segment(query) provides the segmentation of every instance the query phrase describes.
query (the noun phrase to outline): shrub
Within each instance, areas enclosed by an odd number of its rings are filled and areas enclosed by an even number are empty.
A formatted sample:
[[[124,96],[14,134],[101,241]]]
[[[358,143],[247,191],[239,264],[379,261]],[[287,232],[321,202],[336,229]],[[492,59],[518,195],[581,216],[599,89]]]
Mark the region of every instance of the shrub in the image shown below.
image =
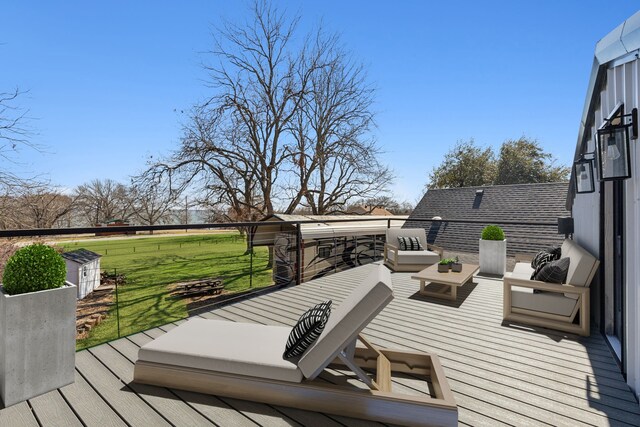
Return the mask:
[[[496,240],[501,241],[505,239],[505,234],[501,227],[494,225],[488,225],[482,230],[482,234],[481,236],[482,240]]]
[[[439,264],[444,265],[450,264],[456,262],[456,259],[452,258],[445,258],[441,260],[440,259]]]
[[[41,244],[34,244],[20,249],[9,259],[5,267],[3,278],[3,285],[6,292],[11,295],[19,294],[57,288],[64,285],[66,276],[66,266],[63,258],[52,247]]]

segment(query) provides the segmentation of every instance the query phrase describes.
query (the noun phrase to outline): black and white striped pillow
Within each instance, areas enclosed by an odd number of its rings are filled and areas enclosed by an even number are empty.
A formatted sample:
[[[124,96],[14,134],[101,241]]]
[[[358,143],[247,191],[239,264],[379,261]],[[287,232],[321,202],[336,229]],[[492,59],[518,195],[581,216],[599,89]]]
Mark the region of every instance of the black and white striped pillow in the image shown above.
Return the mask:
[[[541,251],[536,254],[531,263],[531,266],[534,270],[531,276],[532,281],[540,270],[547,264],[560,258],[560,248],[550,248]]]
[[[419,239],[416,237],[403,237],[399,236],[398,238],[399,250],[406,251],[413,251],[424,250],[420,243]]]
[[[332,302],[330,299],[326,301],[318,304],[307,311],[301,316],[296,324],[293,328],[288,338],[283,356],[284,359],[291,359],[300,356],[312,345],[322,332],[330,315]]]
[[[567,257],[547,263],[535,276],[535,280],[552,283],[557,283],[561,284],[565,281],[568,271],[570,263],[570,258]]]

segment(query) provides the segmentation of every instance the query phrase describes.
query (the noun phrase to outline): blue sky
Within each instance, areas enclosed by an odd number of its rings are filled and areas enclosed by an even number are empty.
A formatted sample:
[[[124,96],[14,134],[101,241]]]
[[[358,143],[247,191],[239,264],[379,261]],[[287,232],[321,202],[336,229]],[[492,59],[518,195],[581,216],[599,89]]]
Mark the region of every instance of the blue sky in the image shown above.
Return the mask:
[[[482,146],[499,146],[505,139],[526,136],[536,139],[563,164],[571,164],[596,42],[639,9],[637,1],[619,0],[611,4],[600,1],[469,1],[447,2],[407,1],[273,1],[280,8],[300,15],[303,32],[322,20],[326,29],[340,33],[344,44],[368,70],[369,78],[377,88],[377,127],[375,135],[397,177],[393,192],[396,198],[414,203],[422,194],[427,175],[456,141],[473,138]],[[29,110],[30,125],[37,133],[31,140],[46,147],[42,153],[22,149],[13,168],[49,176],[52,182],[68,189],[96,178],[109,178],[126,183],[129,176],[142,170],[149,155],[164,155],[178,145],[183,111],[212,92],[203,83],[206,76],[199,64],[212,60],[204,53],[211,48],[213,28],[225,19],[241,23],[249,17],[247,1],[201,1],[5,2],[0,20],[0,92],[18,88],[30,91],[19,99],[19,106]]]

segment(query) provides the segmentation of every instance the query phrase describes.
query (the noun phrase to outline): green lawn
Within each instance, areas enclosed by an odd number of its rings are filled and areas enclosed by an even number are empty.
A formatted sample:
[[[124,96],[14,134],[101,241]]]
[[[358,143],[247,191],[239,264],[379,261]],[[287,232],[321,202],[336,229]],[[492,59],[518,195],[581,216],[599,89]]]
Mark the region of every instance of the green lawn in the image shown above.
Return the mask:
[[[121,337],[186,317],[187,313],[185,300],[168,298],[167,285],[176,282],[211,277],[223,277],[226,291],[236,292],[250,289],[250,255],[245,255],[246,243],[237,233],[224,234],[188,236],[135,238],[64,243],[60,245],[67,251],[79,248],[89,249],[102,255],[101,269],[126,275],[127,284],[119,287],[118,303]],[[116,311],[114,307],[108,319],[92,330],[89,338],[77,342],[78,349],[95,345],[118,337]],[[266,247],[255,248],[253,259],[253,274],[251,285],[254,289],[272,284],[271,268],[267,267],[268,253]]]

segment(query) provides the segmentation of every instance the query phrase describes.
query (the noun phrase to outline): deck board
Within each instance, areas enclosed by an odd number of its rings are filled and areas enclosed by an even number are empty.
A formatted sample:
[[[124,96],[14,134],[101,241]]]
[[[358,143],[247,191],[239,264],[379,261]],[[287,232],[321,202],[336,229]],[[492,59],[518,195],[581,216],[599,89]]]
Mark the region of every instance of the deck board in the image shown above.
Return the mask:
[[[418,282],[410,279],[411,273],[392,273],[395,298],[363,332],[375,345],[433,352],[439,355],[459,407],[459,425],[487,426],[510,425],[548,425],[563,426],[586,425],[640,425],[640,407],[625,382],[603,338],[596,332],[590,337],[579,337],[555,331],[502,324],[502,285],[498,280],[476,279],[475,284],[460,287],[458,301],[446,302],[417,295]],[[302,410],[132,383],[133,368],[139,347],[175,328],[182,320],[76,353],[76,383],[26,402],[0,410],[0,425],[22,426],[75,425],[97,426],[112,425],[264,426],[268,427],[305,426],[337,426],[368,427],[382,424]],[[320,301],[331,298],[337,307],[373,266],[369,265],[327,276],[302,285],[279,290],[202,313],[200,317],[263,324],[292,325],[307,308]],[[393,379],[393,387],[413,393],[425,393],[428,389],[410,377]],[[339,371],[329,370],[318,379],[335,382]]]
[[[60,393],[47,393],[34,398],[29,401],[33,411],[42,426],[59,426],[80,427],[83,425],[71,409],[66,403]]]

